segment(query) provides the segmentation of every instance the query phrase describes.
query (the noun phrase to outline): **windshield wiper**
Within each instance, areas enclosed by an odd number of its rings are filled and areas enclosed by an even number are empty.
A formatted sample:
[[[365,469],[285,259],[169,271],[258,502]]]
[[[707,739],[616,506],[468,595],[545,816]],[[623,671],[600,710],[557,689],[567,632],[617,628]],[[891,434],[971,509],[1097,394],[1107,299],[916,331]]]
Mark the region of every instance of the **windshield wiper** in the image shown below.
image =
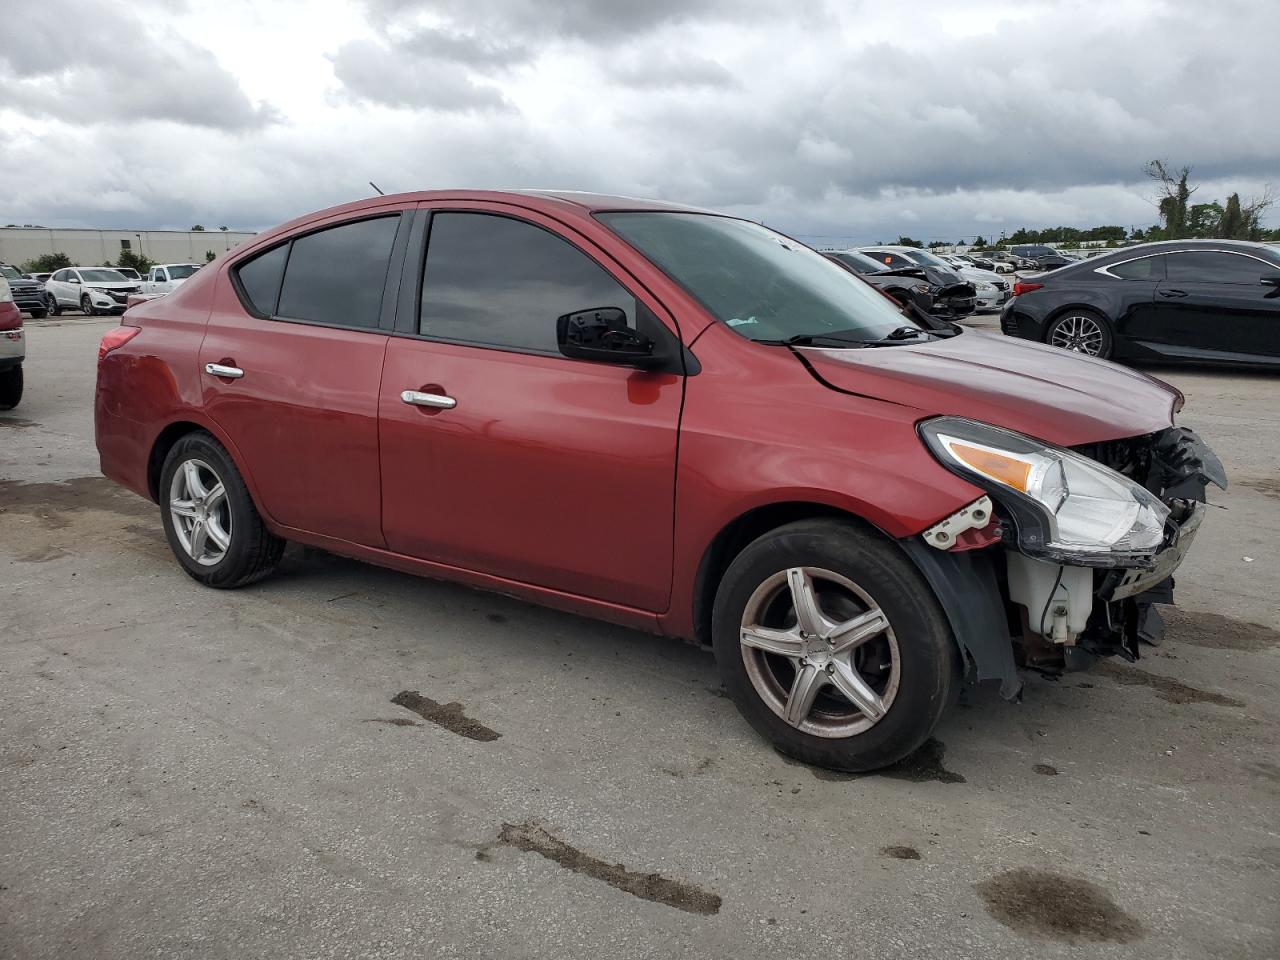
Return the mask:
[[[780,340],[762,340],[761,342],[793,346],[819,346],[864,347],[885,346],[914,340],[919,336],[929,338],[935,334],[931,331],[914,326],[904,325],[891,331],[880,339],[871,339],[855,336],[856,330],[834,331],[827,333],[801,334]]]

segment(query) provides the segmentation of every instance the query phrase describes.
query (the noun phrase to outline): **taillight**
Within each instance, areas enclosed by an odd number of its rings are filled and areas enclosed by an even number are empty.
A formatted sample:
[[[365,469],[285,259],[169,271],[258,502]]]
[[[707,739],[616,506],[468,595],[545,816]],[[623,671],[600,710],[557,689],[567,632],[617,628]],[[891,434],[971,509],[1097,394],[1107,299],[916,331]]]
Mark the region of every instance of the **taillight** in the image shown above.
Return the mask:
[[[1020,281],[1016,281],[1013,288],[1013,296],[1019,296],[1042,288],[1043,284],[1039,283]]]
[[[124,345],[141,331],[140,327],[126,326],[118,326],[107,331],[100,343],[98,354],[99,362],[109,353]]]

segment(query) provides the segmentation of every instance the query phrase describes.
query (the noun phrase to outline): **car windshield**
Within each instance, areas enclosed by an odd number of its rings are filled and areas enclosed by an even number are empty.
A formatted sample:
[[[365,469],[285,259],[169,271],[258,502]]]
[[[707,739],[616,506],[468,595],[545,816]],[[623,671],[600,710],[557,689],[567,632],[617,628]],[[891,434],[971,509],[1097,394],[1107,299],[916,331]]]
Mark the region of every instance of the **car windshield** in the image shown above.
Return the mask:
[[[8,265],[0,265],[0,275],[2,275],[8,279],[21,279],[22,277],[19,271],[13,267]]]
[[[199,268],[195,265],[189,264],[177,264],[175,265],[170,265],[166,268],[170,279],[185,279],[190,277]]]
[[[886,270],[886,265],[864,254],[852,251],[843,251],[831,254],[832,257],[859,273],[866,274],[880,273]]]
[[[918,329],[882,294],[844,269],[804,245],[753,222],[709,214],[651,211],[598,214],[598,219],[631,244],[705,306],[711,314],[748,340],[775,342],[837,334],[848,340],[881,340],[907,326]]]
[[[930,265],[946,269],[950,269],[951,265],[939,257],[924,250],[912,249],[914,250],[901,251],[902,255],[921,265]]]
[[[127,279],[120,273],[114,270],[100,269],[82,269],[80,272],[81,279],[86,282],[122,282]]]

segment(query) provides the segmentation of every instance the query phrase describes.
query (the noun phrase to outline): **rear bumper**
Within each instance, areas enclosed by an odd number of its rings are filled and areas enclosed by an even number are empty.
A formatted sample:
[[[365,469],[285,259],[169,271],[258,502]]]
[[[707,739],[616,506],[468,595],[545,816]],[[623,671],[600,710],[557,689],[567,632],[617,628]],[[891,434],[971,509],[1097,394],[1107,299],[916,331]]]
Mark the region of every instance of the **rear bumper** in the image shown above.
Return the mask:
[[[0,372],[21,364],[25,358],[25,332],[23,327],[0,331]]]

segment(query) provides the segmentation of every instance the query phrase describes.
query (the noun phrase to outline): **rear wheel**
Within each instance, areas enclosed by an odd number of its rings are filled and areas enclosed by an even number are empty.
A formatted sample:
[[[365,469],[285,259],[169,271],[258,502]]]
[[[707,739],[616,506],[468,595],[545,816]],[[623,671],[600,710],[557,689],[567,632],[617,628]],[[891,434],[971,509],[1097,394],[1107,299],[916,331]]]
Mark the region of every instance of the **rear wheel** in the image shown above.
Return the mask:
[[[1046,332],[1046,342],[1050,345],[1096,357],[1109,358],[1113,349],[1113,338],[1109,322],[1099,314],[1089,310],[1071,309],[1053,321]]]
[[[164,528],[170,546],[185,571],[200,583],[217,588],[235,588],[260,580],[275,570],[286,543],[268,532],[240,475],[224,448],[209,434],[199,430],[181,438],[168,453],[162,469],[159,488]]]
[[[749,723],[781,752],[816,765],[859,773],[895,763],[918,748],[927,738],[951,700],[960,674],[959,651],[937,600],[916,569],[896,547],[848,522],[824,520],[788,524],[754,541],[731,563],[718,589],[713,612],[713,641],[719,669],[728,692]]]
[[[20,365],[0,372],[0,410],[7,410],[12,409],[20,403],[24,387],[24,379],[22,367]]]

